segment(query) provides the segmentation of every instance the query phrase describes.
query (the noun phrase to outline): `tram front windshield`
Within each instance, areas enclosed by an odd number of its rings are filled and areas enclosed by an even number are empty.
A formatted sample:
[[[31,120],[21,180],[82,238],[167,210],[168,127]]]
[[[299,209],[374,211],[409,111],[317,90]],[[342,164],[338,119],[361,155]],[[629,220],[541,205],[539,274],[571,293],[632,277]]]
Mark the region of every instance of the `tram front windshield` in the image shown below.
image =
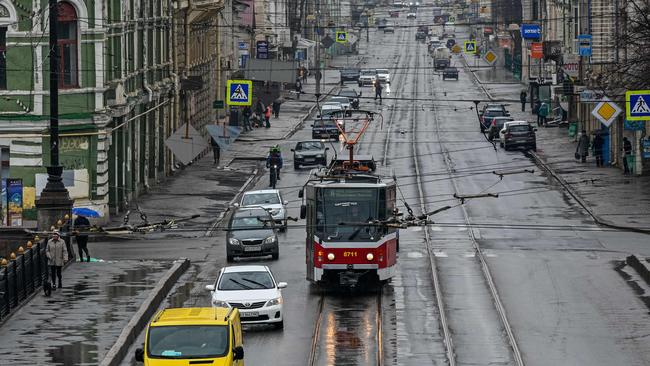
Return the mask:
[[[376,227],[367,225],[368,221],[384,218],[379,216],[380,199],[378,188],[333,188],[321,190],[316,212],[316,230],[320,237],[329,240],[352,241],[361,241],[376,240],[381,231]]]

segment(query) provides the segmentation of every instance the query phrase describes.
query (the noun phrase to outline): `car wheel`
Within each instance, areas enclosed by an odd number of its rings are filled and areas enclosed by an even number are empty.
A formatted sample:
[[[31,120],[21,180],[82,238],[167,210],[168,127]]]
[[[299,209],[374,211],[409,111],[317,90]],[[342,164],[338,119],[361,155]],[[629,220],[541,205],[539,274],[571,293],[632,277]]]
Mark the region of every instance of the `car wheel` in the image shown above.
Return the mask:
[[[273,327],[276,329],[280,330],[284,328],[284,324],[283,319],[282,321],[275,323],[273,323]]]
[[[296,163],[294,163],[294,169],[297,170],[300,168],[300,164]]]
[[[227,254],[226,261],[229,263],[234,261],[234,256],[232,255]]]
[[[531,149],[536,152],[537,151],[536,144],[531,146],[533,147]]]

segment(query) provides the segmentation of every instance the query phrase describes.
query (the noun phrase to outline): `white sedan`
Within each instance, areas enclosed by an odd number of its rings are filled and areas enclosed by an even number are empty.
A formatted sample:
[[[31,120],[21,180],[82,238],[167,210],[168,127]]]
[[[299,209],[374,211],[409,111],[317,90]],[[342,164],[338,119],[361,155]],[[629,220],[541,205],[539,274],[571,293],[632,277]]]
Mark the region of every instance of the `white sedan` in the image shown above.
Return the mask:
[[[205,287],[211,294],[211,302],[213,307],[237,308],[240,313],[242,324],[271,324],[277,329],[283,329],[283,299],[281,289],[288,287],[286,282],[277,282],[267,266],[257,265],[248,265],[244,266],[231,266],[222,268],[214,284]]]
[[[262,208],[269,212],[274,221],[284,229],[286,229],[287,221],[287,209],[288,201],[283,201],[280,191],[276,189],[270,189],[266,190],[262,190],[248,191],[244,193],[239,204],[238,205],[243,208]]]

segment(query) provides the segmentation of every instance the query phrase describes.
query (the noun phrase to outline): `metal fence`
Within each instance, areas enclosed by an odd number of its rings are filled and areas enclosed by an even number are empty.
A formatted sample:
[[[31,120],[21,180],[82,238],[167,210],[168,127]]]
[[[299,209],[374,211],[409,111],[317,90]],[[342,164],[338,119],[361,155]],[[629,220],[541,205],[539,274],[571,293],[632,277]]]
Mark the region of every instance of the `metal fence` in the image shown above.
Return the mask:
[[[6,317],[41,286],[47,278],[47,261],[45,253],[46,244],[38,242],[20,254],[14,259],[3,261],[0,267],[0,321]]]

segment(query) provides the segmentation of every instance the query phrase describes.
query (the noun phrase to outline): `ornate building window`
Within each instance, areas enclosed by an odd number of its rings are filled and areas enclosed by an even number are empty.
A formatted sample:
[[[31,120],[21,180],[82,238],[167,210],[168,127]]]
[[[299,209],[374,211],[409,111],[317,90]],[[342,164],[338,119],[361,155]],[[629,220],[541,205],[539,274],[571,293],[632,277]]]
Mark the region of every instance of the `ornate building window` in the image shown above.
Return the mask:
[[[78,69],[78,24],[77,13],[75,9],[70,3],[60,1],[58,9],[58,31],[59,65],[60,74],[59,75],[59,86],[62,88],[74,88],[79,86],[78,79],[79,70]]]
[[[0,90],[4,90],[7,89],[6,56],[6,41],[7,27],[2,25],[10,23],[10,12],[4,5],[0,4]]]

